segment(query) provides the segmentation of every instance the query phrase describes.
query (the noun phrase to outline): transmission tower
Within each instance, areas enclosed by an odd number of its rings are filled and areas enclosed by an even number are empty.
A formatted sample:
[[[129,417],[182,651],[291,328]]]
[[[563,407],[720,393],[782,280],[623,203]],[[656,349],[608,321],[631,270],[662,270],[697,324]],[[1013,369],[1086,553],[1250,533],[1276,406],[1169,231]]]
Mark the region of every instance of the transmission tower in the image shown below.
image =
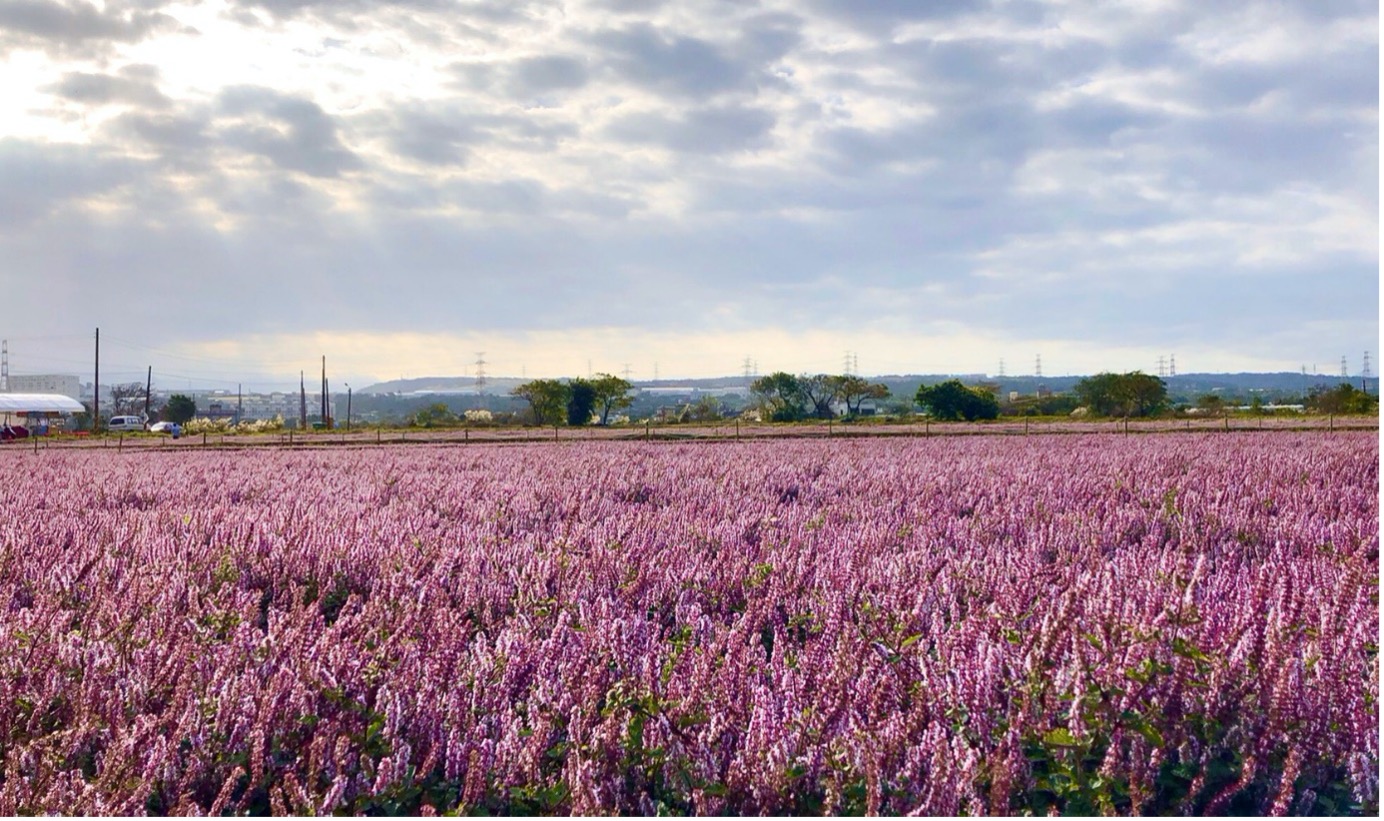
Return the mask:
[[[852,364],[851,371],[852,375],[859,376],[858,353],[852,353]]]
[[[631,367],[629,363],[624,363],[622,372],[625,380],[629,381],[631,374]]]
[[[1000,358],[998,365],[998,377],[1005,377],[1005,363],[1003,358]]]
[[[9,374],[8,343],[6,339],[0,342],[0,392],[9,392]]]
[[[485,352],[481,351],[476,353],[475,365],[476,369],[475,385],[478,393],[482,391],[486,383],[486,377],[485,366],[487,363],[483,356]]]
[[[850,351],[846,351],[844,355],[843,368],[843,373],[846,375],[851,375],[852,355]]]
[[[1370,359],[1370,352],[1365,350],[1363,358],[1362,375],[1367,379],[1372,377]]]
[[[1037,354],[1035,358],[1035,376],[1041,378],[1043,374],[1042,373],[1042,363],[1041,354]]]
[[[1168,374],[1166,364],[1165,357],[1160,355],[1158,358],[1157,371],[1159,378],[1166,378]]]
[[[1347,357],[1343,355],[1340,361],[1340,376],[1343,380],[1348,379],[1349,375],[1348,372]]]
[[[1169,354],[1169,371],[1168,373],[1169,377],[1176,377],[1176,363],[1175,354]]]
[[[743,359],[743,370],[745,381],[749,382],[751,378],[752,368],[752,359],[748,356]]]

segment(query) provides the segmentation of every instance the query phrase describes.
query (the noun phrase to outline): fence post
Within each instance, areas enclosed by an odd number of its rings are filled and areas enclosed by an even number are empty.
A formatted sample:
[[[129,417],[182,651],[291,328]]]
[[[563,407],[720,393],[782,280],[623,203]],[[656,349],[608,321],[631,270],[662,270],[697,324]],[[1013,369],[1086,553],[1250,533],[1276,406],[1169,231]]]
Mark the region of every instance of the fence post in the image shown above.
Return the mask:
[[[738,416],[735,421],[735,437],[738,442],[740,438],[740,421]]]
[[[118,452],[121,452],[123,448],[123,433],[121,433],[118,439],[118,443],[117,448]]]
[[[650,420],[646,420],[646,441],[650,441]]]

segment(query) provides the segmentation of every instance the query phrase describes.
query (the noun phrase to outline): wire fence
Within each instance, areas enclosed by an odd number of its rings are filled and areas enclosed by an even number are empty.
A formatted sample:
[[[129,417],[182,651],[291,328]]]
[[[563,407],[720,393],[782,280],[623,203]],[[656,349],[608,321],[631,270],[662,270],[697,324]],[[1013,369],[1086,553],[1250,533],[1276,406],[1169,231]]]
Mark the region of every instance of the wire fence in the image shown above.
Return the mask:
[[[822,421],[775,424],[726,420],[710,423],[647,423],[597,427],[505,427],[473,426],[433,429],[386,427],[304,431],[292,430],[263,433],[198,433],[175,439],[168,435],[137,433],[91,435],[79,432],[30,437],[0,444],[0,452],[57,448],[96,448],[139,451],[202,448],[286,448],[533,443],[575,443],[597,441],[706,442],[746,440],[958,436],[1014,436],[1091,434],[1136,435],[1210,432],[1379,430],[1378,416],[1222,417],[1222,418],[1101,420],[1040,420],[1006,419],[982,422],[890,421]]]

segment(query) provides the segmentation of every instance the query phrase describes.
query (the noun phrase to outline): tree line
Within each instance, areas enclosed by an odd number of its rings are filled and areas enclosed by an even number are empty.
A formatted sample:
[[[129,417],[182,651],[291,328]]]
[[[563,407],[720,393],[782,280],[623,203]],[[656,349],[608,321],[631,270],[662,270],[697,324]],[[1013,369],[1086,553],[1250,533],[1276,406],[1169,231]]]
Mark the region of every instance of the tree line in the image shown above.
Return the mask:
[[[612,412],[628,407],[633,401],[629,394],[633,387],[626,379],[603,373],[589,379],[575,378],[565,382],[555,379],[538,379],[523,384],[513,389],[513,394],[527,400],[535,423],[542,425],[559,425],[564,423],[575,426],[593,423],[607,426]]]
[[[752,400],[764,421],[789,422],[862,415],[868,401],[886,400],[892,395],[887,385],[850,374],[796,374],[780,371],[755,379],[750,386]],[[1125,419],[1156,416],[1173,410],[1164,379],[1137,371],[1122,373],[1104,372],[1078,380],[1069,396],[1025,397],[1018,404],[1030,413],[1065,414],[1081,409],[1091,416]],[[512,392],[528,401],[533,421],[546,425],[608,424],[612,412],[630,406],[632,383],[607,373],[588,379],[540,379],[523,384]],[[968,385],[957,378],[919,387],[913,397],[914,404],[939,421],[975,421],[999,418],[1002,408],[996,384]],[[1307,408],[1324,413],[1368,413],[1377,411],[1378,398],[1345,384],[1329,389],[1322,389],[1308,397]],[[1218,397],[1208,396],[1198,402],[1204,411],[1220,407]]]

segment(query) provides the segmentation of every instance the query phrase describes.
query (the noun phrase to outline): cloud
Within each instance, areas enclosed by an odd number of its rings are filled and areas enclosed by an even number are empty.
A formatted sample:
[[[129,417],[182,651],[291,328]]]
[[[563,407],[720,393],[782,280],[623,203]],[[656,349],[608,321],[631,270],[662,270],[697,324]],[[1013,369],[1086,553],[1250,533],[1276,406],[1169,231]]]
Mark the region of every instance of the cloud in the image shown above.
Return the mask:
[[[68,101],[94,106],[117,104],[149,109],[167,108],[172,101],[160,91],[157,84],[158,69],[152,66],[128,65],[115,74],[76,72],[65,73],[59,82],[46,88],[49,92]]]
[[[0,5],[0,52],[19,48],[37,48],[67,56],[93,56],[106,53],[122,43],[133,43],[160,33],[179,29],[175,19],[161,12],[142,9],[138,3],[112,1],[99,6],[84,0],[10,0]]]
[[[758,66],[736,60],[723,48],[705,39],[665,32],[647,24],[635,24],[619,29],[600,31],[588,39],[604,56],[605,65],[624,82],[659,92],[686,97],[706,98],[725,92],[752,88],[760,78]]]
[[[589,2],[444,3],[440,0],[236,0],[229,11],[157,2],[18,2],[0,6],[0,47],[18,55],[0,129],[0,256],[36,276],[0,307],[0,323],[18,333],[38,321],[13,307],[62,294],[65,321],[84,327],[116,314],[169,341],[295,336],[308,325],[385,338],[410,333],[522,339],[628,340],[736,338],[736,345],[786,345],[810,328],[833,364],[864,326],[930,346],[961,338],[983,365],[1007,345],[1044,344],[1077,362],[1080,350],[1224,350],[1226,358],[1332,361],[1377,335],[1377,10],[1364,2],[1209,3],[849,2]],[[96,277],[139,279],[159,294],[93,287]],[[1316,355],[1302,350],[1307,328],[1340,328]]]
[[[763,110],[742,106],[719,106],[693,109],[677,115],[643,112],[621,115],[607,126],[606,133],[612,138],[626,142],[654,144],[675,152],[695,154],[715,154],[749,149],[763,143],[775,120],[772,114]]]
[[[341,143],[335,121],[314,101],[260,87],[236,87],[224,91],[220,97],[220,113],[233,122],[219,127],[224,145],[267,158],[278,168],[300,172],[313,177],[334,177],[361,166],[359,158]]]

